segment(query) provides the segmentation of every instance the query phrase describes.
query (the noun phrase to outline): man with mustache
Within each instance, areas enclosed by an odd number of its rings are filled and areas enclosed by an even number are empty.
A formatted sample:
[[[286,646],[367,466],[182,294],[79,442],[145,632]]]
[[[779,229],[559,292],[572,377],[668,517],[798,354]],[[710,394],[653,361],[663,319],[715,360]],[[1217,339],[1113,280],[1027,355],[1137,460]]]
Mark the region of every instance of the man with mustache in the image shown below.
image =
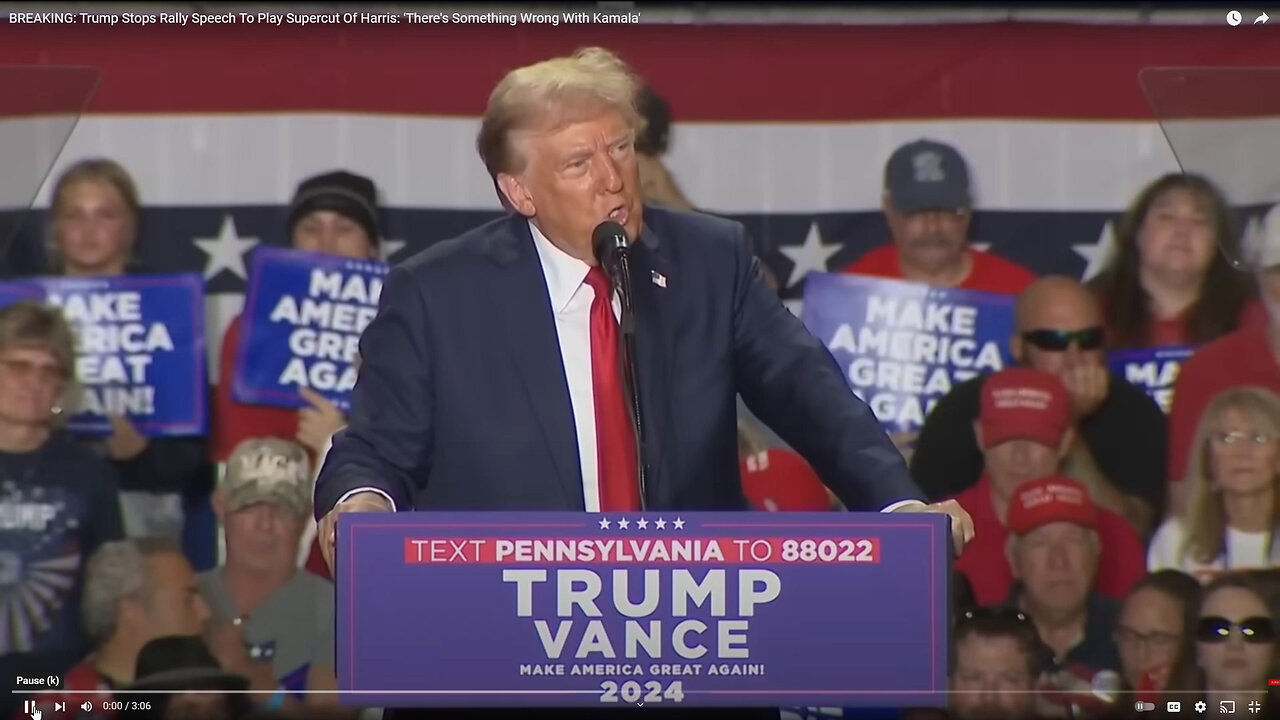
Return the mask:
[[[883,212],[893,242],[873,249],[845,268],[843,272],[919,282],[938,287],[952,287],[1011,295],[1020,293],[1035,279],[1035,275],[1021,266],[969,246],[968,240],[972,211],[969,170],[963,157],[954,147],[934,140],[921,139],[898,147],[887,161],[884,174]]]

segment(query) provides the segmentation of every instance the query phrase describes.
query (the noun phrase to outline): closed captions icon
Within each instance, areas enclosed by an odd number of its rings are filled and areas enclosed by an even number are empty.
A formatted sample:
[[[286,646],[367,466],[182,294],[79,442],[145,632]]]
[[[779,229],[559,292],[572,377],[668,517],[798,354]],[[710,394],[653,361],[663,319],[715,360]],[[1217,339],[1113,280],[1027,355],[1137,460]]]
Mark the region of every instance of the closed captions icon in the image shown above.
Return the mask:
[[[1232,10],[1227,13],[1227,21],[1230,26],[1238,26],[1242,21],[1242,16],[1240,12],[1236,10]]]

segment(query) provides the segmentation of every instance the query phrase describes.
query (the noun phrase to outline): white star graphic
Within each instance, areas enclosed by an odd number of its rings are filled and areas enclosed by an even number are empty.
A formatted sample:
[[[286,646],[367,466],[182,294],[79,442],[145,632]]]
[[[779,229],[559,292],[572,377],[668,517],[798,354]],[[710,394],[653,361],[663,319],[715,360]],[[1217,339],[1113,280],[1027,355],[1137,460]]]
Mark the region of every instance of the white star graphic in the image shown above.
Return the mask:
[[[619,529],[628,529],[629,525],[629,521],[624,518],[617,521],[617,526],[618,524]]]
[[[260,242],[258,238],[242,238],[238,236],[233,217],[229,214],[224,216],[217,238],[195,238],[194,242],[208,257],[205,268],[204,276],[206,280],[211,279],[224,270],[229,270],[243,279],[247,279],[247,274],[245,269],[244,254]]]
[[[655,527],[660,530],[665,529],[666,523],[665,519],[659,517],[655,522]]]
[[[792,261],[793,267],[787,279],[786,288],[794,287],[811,272],[826,272],[828,259],[844,247],[840,244],[829,245],[824,244],[818,224],[815,220],[811,225],[803,244],[798,246],[779,246],[778,250]]]
[[[609,529],[610,525],[610,521],[606,518],[601,518],[599,525],[601,529]]]
[[[1097,242],[1092,244],[1076,244],[1072,246],[1074,251],[1087,261],[1087,265],[1081,277],[1082,282],[1087,282],[1100,273],[1109,260],[1115,245],[1115,237],[1112,222],[1108,221],[1103,227]]]
[[[647,529],[648,525],[647,519],[642,518],[638,520],[637,519],[636,524],[637,528],[642,530]]]
[[[395,255],[401,251],[407,243],[403,240],[382,239],[379,244],[383,261],[391,262]]]
[[[674,528],[678,530],[683,529],[685,522],[680,518],[678,518],[672,523]]]

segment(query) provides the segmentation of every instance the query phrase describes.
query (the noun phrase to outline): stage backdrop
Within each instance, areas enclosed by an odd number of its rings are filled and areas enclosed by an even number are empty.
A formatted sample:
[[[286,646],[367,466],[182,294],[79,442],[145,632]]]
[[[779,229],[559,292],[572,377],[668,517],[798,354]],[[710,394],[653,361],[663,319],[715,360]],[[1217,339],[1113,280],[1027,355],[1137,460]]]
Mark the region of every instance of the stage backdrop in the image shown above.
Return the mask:
[[[53,171],[90,155],[116,158],[135,175],[146,207],[140,259],[158,272],[203,272],[209,296],[209,350],[216,359],[223,328],[242,303],[248,251],[260,243],[283,243],[285,208],[296,181],[309,174],[344,166],[378,181],[386,209],[383,245],[393,262],[498,214],[493,188],[475,154],[474,136],[487,94],[504,70],[592,43],[618,50],[669,100],[677,122],[669,165],[693,203],[746,222],[794,306],[808,271],[840,268],[887,238],[879,208],[882,165],[895,146],[925,136],[953,142],[970,160],[978,203],[974,241],[1039,272],[1095,273],[1113,220],[1142,184],[1177,165],[1136,84],[1139,68],[1174,65],[1280,66],[1280,49],[1270,28],[1027,24],[920,26],[664,26],[400,25],[347,27],[250,26],[168,27],[25,26],[6,29],[0,63],[90,64],[103,70],[100,90]],[[6,259],[12,271],[30,270],[42,260],[43,215],[26,224],[19,246]],[[37,206],[47,206],[52,177],[39,194]]]

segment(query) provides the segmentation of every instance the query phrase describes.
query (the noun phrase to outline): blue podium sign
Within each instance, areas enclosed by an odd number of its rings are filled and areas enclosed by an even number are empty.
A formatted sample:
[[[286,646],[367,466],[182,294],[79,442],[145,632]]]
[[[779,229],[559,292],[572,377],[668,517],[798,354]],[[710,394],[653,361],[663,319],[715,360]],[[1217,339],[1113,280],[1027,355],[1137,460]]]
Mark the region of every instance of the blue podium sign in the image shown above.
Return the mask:
[[[339,517],[337,556],[337,668],[344,704],[395,707],[644,707],[946,706],[951,540],[945,516],[865,513],[679,513],[595,514],[559,512],[345,514]]]

